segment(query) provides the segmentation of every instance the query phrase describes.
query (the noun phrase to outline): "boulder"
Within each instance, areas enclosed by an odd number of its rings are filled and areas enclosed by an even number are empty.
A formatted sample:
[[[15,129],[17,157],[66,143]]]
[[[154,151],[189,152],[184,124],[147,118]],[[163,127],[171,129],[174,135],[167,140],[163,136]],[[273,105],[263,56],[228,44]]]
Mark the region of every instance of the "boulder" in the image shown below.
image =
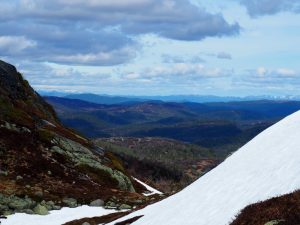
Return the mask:
[[[28,208],[29,208],[30,205],[29,202],[23,199],[17,198],[12,198],[8,205],[9,205],[10,208],[15,210],[18,211]]]
[[[284,220],[272,220],[274,221],[270,221],[265,224],[266,225],[277,225],[281,223],[282,222],[284,222]]]
[[[82,223],[82,225],[91,225],[91,224],[87,222],[83,222],[85,223]]]
[[[73,198],[65,198],[61,201],[69,207],[72,208],[74,208],[78,206],[77,204],[77,200]]]
[[[104,201],[100,199],[99,199],[92,201],[90,204],[90,206],[95,207],[103,207],[104,205]]]
[[[130,210],[132,207],[129,205],[125,204],[121,204],[119,207],[120,210]]]
[[[47,208],[45,206],[38,204],[33,210],[34,213],[40,215],[47,215],[49,213]]]

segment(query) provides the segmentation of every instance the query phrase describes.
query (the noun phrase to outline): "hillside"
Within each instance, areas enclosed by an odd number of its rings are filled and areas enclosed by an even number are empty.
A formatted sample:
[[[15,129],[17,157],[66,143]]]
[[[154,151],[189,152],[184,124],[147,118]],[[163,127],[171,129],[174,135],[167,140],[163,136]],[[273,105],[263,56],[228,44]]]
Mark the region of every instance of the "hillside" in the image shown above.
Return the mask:
[[[300,189],[299,167],[300,159],[299,149],[300,139],[300,112],[296,112],[271,127],[260,134],[228,158],[225,161],[182,191],[162,201],[135,212],[117,221],[118,222],[136,218],[130,221],[137,225],[149,225],[166,224],[179,225],[183,224],[188,225],[225,225],[233,221],[242,209],[249,205],[275,197],[285,195]],[[276,214],[275,212],[273,220],[279,220],[282,218],[275,218]],[[292,224],[300,224],[299,219]],[[290,203],[297,205],[292,201],[287,201]]]
[[[117,105],[101,105],[84,101],[78,100],[55,97],[46,97],[47,101],[54,107],[63,123],[71,127],[92,138],[122,137],[160,137],[174,139],[199,145],[213,150],[218,156],[223,157],[238,149],[262,131],[282,118],[300,109],[300,102],[272,101],[235,102],[223,103],[209,103],[203,104],[186,102],[185,103],[148,102]]]
[[[300,224],[300,213],[299,215],[300,207],[300,190],[292,193],[277,197],[261,202],[248,206],[244,209],[242,211],[231,225],[262,225],[260,224],[269,225],[293,225]]]
[[[193,145],[170,139],[146,137],[148,138],[121,137],[123,138],[101,138],[94,141],[95,144],[100,146],[113,153],[123,160],[125,167],[133,176],[146,181],[152,186],[168,194],[176,192],[182,189],[216,166],[220,161],[209,149],[201,147],[197,145]]]
[[[43,100],[29,85],[15,67],[0,60],[0,181],[0,213],[7,215],[16,212],[44,214],[49,210],[58,209],[65,205],[74,207],[83,204],[88,204],[94,200],[101,199],[106,203],[113,195],[116,201],[133,205],[136,199],[145,200],[143,196],[136,193],[136,191],[141,192],[143,188],[134,181],[123,167],[121,162],[109,152],[109,154],[94,145],[87,139],[81,136],[74,131],[62,125],[50,105]]]

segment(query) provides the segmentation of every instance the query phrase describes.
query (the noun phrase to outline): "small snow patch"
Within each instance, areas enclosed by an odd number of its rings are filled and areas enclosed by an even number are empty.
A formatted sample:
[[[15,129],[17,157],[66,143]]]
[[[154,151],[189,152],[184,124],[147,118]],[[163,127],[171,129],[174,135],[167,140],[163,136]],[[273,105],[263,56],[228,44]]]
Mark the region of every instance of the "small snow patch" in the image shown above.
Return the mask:
[[[145,187],[149,192],[143,194],[144,196],[148,196],[155,195],[153,194],[163,195],[163,193],[157,190],[141,181],[136,178],[133,177],[133,179]]]

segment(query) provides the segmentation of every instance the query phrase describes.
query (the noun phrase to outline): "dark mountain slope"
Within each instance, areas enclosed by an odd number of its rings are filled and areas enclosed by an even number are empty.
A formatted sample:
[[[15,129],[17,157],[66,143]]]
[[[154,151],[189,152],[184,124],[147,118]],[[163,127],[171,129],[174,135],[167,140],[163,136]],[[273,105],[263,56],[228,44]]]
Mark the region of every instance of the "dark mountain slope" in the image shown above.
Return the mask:
[[[62,125],[57,118],[52,107],[39,96],[22,77],[12,65],[0,61],[0,177],[0,212],[7,214],[21,211],[31,212],[37,204],[43,200],[48,201],[53,201],[57,208],[63,205],[76,205],[75,200],[81,204],[100,198],[106,201],[113,196],[118,197],[121,201],[129,203],[137,198],[143,198],[134,192],[140,188],[129,176],[116,157],[96,147],[88,140]],[[54,207],[46,206],[52,210]],[[14,205],[12,201],[18,202]]]

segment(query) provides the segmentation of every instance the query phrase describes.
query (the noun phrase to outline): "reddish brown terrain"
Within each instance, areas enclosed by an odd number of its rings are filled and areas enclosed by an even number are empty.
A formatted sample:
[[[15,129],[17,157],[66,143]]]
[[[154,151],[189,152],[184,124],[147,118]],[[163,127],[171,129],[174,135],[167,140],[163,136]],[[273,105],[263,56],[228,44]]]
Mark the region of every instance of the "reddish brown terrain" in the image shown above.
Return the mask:
[[[240,213],[235,220],[231,225],[291,225],[300,225],[300,191],[296,191],[296,192],[279,197],[273,198],[269,200],[251,205],[247,207]]]

